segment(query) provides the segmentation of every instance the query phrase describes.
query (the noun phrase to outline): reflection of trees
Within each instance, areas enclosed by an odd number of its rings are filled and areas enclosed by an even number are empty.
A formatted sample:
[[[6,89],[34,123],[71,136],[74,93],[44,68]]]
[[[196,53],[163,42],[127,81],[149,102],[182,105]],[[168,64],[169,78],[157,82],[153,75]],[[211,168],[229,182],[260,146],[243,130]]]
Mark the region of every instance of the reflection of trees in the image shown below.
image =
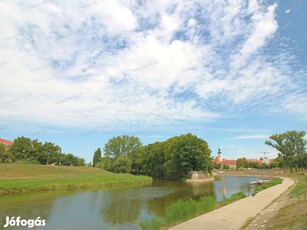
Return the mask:
[[[122,190],[112,190],[106,191],[103,195],[101,207],[100,212],[104,220],[111,223],[116,224],[122,224],[131,223],[138,219],[141,211],[141,207],[143,202],[140,198],[137,193],[133,192],[133,189],[126,189],[122,188]]]
[[[248,177],[228,176],[224,176],[222,181],[216,181],[214,184],[214,189],[216,192],[216,197],[217,201],[219,201],[227,199],[231,197],[231,195],[240,191],[241,191],[249,195],[252,193],[252,189],[250,185],[251,181],[255,180],[255,177]]]
[[[37,217],[41,217],[41,219],[45,219],[47,223],[50,218],[53,208],[54,201],[59,194],[54,192],[51,193],[47,192],[42,193],[29,193],[23,194],[7,195],[0,197],[0,226],[4,225],[6,220],[5,216],[15,217],[19,216],[23,219],[36,219]]]
[[[166,207],[175,202],[181,199],[199,199],[204,196],[215,196],[213,183],[206,183],[188,184],[181,182],[173,182],[167,181],[168,185],[164,184],[163,189],[165,189],[169,188],[172,192],[162,197],[153,198],[148,200],[148,209],[152,212],[159,216],[161,216],[164,214]]]
[[[211,183],[192,185],[181,182],[167,181],[160,180],[162,181],[154,181],[152,187],[132,188],[123,188],[105,191],[103,193],[101,198],[103,201],[101,204],[100,213],[105,221],[115,224],[123,224],[135,222],[141,215],[141,210],[148,211],[157,215],[163,215],[166,207],[180,199],[190,199],[188,198],[198,199],[205,195],[214,196],[213,184]]]

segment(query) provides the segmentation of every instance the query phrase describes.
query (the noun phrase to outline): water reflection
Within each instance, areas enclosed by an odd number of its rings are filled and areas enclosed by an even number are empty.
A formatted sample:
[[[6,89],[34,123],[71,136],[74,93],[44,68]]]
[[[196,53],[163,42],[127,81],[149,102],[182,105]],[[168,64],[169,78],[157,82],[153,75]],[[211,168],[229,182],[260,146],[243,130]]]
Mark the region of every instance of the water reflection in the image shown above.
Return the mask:
[[[41,217],[41,219],[49,220],[54,208],[54,201],[58,195],[57,193],[34,193],[29,194],[25,194],[7,195],[0,196],[0,228],[4,227],[6,220],[6,216],[12,217],[16,217],[20,216],[22,220],[23,219],[36,219],[37,217]],[[9,227],[5,229],[17,229],[13,228]]]
[[[250,184],[250,182],[254,181],[256,177],[234,176],[224,176],[221,181],[215,181],[214,184],[215,193],[215,197],[217,201],[221,201],[230,198],[232,194],[236,193],[240,191],[244,192],[248,197],[252,194],[252,190]]]
[[[178,182],[162,180],[157,180],[153,181],[152,185],[147,186],[118,188],[99,190],[67,192],[51,192],[24,194],[5,196],[0,197],[0,229],[4,224],[5,220],[5,216],[20,216],[24,219],[34,219],[39,216],[47,221],[46,227],[38,229],[61,229],[65,230],[76,229],[128,229],[140,229],[137,223],[138,220],[149,218],[154,215],[162,216],[167,206],[180,199],[199,199],[204,196],[214,196],[218,201],[229,198],[235,192],[242,191],[250,196],[251,192],[249,183],[255,179],[252,177],[245,177],[227,176],[221,181],[216,181],[212,183],[198,184],[189,184],[182,182]]]

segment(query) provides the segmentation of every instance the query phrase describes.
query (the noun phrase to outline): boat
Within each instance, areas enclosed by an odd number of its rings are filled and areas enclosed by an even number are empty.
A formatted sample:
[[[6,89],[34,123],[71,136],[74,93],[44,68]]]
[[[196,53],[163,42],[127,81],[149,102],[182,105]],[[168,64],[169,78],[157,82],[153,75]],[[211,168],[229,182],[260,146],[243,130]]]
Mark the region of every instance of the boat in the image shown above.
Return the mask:
[[[269,183],[271,181],[269,179],[265,178],[259,178],[261,179],[257,179],[257,180],[250,183],[252,185],[258,185],[266,183]]]

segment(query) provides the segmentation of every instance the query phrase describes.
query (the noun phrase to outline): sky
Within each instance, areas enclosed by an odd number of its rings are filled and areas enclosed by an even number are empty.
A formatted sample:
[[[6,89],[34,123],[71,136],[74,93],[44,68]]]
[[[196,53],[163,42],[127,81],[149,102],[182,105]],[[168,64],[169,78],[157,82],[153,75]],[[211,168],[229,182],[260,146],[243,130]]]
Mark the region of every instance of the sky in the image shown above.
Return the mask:
[[[181,0],[70,0],[66,1],[54,0],[0,0],[0,137],[11,140],[23,136],[60,145],[63,153],[72,153],[91,162],[95,149],[102,148],[110,138],[120,135],[138,136],[144,145],[184,134],[191,133],[207,141],[212,152],[211,156],[216,156],[219,147],[226,159],[235,159],[239,157],[256,158],[267,156],[274,159],[278,152],[263,143],[270,135],[291,130],[307,130],[307,2],[303,0],[248,0],[203,0],[199,1]]]

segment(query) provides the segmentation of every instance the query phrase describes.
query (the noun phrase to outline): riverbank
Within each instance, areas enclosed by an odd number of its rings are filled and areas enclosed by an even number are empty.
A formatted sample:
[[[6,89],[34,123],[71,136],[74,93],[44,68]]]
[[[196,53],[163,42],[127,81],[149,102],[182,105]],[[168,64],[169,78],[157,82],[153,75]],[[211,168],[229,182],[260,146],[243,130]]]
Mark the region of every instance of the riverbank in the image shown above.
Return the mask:
[[[117,174],[105,171],[101,169],[89,167],[63,166],[20,164],[6,164],[0,163],[0,194],[8,194],[24,192],[57,190],[74,189],[95,188],[117,186],[121,186],[137,184],[144,184],[152,182],[152,178],[145,176],[136,176],[128,174]]]
[[[295,186],[290,190],[287,191],[283,194],[270,205],[259,213],[253,218],[247,221],[243,229],[254,230],[261,228],[272,229],[307,229],[307,175],[301,174],[289,174],[289,177],[292,177],[296,182]]]
[[[171,230],[200,229],[214,230],[217,229],[240,229],[243,225],[248,219],[253,217],[289,188],[294,184],[293,180],[289,178],[284,178],[283,183],[272,187],[262,191],[258,193],[254,196],[245,198],[200,216],[192,219],[180,224],[170,228]]]

